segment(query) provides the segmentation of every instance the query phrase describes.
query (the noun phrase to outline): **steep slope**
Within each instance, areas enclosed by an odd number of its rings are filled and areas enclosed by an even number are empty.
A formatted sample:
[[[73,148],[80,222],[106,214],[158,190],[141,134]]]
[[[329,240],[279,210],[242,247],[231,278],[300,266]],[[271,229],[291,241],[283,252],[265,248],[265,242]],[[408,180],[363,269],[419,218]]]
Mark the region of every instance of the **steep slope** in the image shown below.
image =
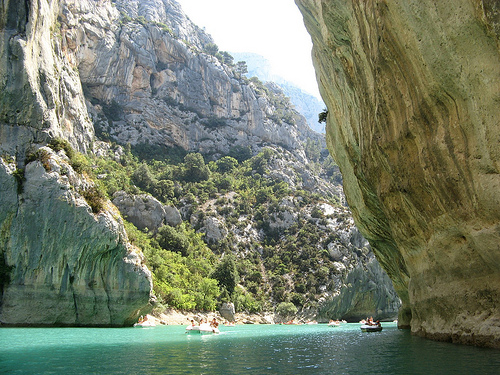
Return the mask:
[[[263,142],[270,142],[291,148],[305,141],[307,137],[317,140],[319,136],[308,129],[306,122],[298,113],[277,100],[272,92],[266,94],[257,82],[248,82],[233,69],[222,63],[217,56],[206,53],[206,46],[213,44],[212,38],[192,24],[180,10],[179,5],[173,1],[116,1],[114,11],[103,14],[85,2],[63,1],[62,18],[63,50],[78,61],[78,68],[86,96],[98,112],[107,116],[101,121],[94,115],[94,121],[98,122],[100,132],[123,144],[155,143],[208,153],[228,153],[229,147],[228,140],[235,139],[232,145],[256,145]],[[287,126],[270,118],[292,122],[294,127]]]
[[[57,19],[59,12],[59,1],[42,1],[35,2],[5,1],[0,8],[0,208],[0,322],[4,325],[95,325],[118,326],[131,323],[150,299],[151,275],[127,240],[120,218],[110,208],[93,212],[84,197],[93,190],[94,184],[83,175],[76,173],[62,151],[59,156],[49,148],[39,148],[57,136],[69,140],[76,149],[83,151],[88,150],[93,139],[93,126],[88,115],[77,71],[61,50],[61,36]]]
[[[255,76],[264,81],[271,81],[276,83],[283,89],[284,93],[288,96],[295,107],[306,119],[310,127],[317,132],[321,133],[325,133],[325,129],[324,124],[318,122],[318,114],[324,110],[325,106],[323,102],[311,94],[304,91],[293,83],[281,77],[273,71],[272,67],[269,61],[262,56],[254,53],[243,53],[231,53],[236,61],[246,61],[248,68],[248,76]]]
[[[412,332],[427,337],[458,342],[500,347],[500,254],[498,250],[500,217],[498,187],[500,182],[498,162],[500,70],[498,2],[470,0],[402,2],[372,1],[296,0],[313,40],[313,54],[322,95],[328,108],[327,138],[329,146],[343,173],[346,196],[360,230],[370,242],[379,260],[390,276],[403,302],[399,325],[411,325]]]
[[[181,167],[166,166],[165,173],[155,175],[149,186],[130,186],[128,193],[119,193],[113,201],[138,223],[143,223],[142,229],[167,222],[182,229],[190,225],[203,234],[215,253],[235,252],[242,262],[251,257],[262,262],[264,280],[274,303],[295,297],[297,304],[334,301],[326,307],[324,316],[371,314],[392,318],[399,301],[364,240],[360,237],[343,202],[341,186],[328,183],[336,168],[330,164],[330,176],[322,169],[320,151],[324,146],[324,137],[312,131],[276,85],[244,77],[225,54],[214,51],[213,39],[191,23],[174,0],[108,1],[44,0],[37,2],[4,2],[1,8],[1,79],[0,266],[1,296],[0,321],[8,325],[102,325],[117,326],[131,323],[150,300],[152,278],[139,252],[129,244],[119,212],[101,196],[100,183],[90,180],[94,173],[105,184],[135,162],[129,151],[145,151],[159,160],[174,158],[176,152],[202,152],[209,161],[206,166],[200,154],[189,154]],[[240,158],[248,149],[250,156],[242,158],[240,176],[251,195],[237,197],[228,188],[232,182],[217,172],[217,162],[230,153]],[[187,165],[194,160],[218,179],[195,181]],[[176,207],[163,208],[161,202],[139,194],[146,192],[171,198]],[[187,169],[184,181],[172,181],[169,170]],[[94,165],[86,166],[87,159],[72,150],[95,152]],[[253,275],[243,273],[240,288],[250,290]],[[171,258],[149,259],[149,265],[157,261],[168,269],[168,261],[181,256],[174,253]],[[362,275],[370,286],[355,284],[362,269],[371,271]],[[117,169],[100,173],[100,162],[113,164]],[[370,296],[362,311],[356,309],[360,296]],[[151,158],[139,163],[145,172]],[[294,276],[301,276],[303,282],[296,286]],[[115,146],[99,140],[113,141],[123,146]],[[169,220],[165,217],[167,210],[174,214]],[[238,218],[233,213],[248,210]],[[285,260],[296,257],[301,263]]]
[[[247,79],[223,59],[223,54],[209,53],[209,46],[213,47],[214,41],[188,20],[174,0],[130,2],[117,0],[115,4],[120,13],[98,21],[88,13],[89,9],[84,2],[75,3],[66,1],[61,26],[67,40],[67,52],[77,59],[82,82],[100,136],[124,144],[129,143],[136,148],[142,145],[176,146],[188,151],[198,151],[215,161],[237,147],[250,147],[254,156],[266,146],[276,151],[269,163],[270,171],[263,175],[271,181],[284,181],[295,190],[306,189],[329,198],[336,197],[342,202],[341,186],[331,186],[313,172],[314,164],[306,153],[305,144],[309,142],[324,144],[324,137],[310,130],[304,118],[293,110],[279,88],[272,84],[263,84],[257,79]],[[235,226],[230,215],[214,214],[209,205],[206,210],[192,211],[198,206],[207,206],[206,201],[196,197],[196,204],[185,204],[194,198],[179,196],[177,206],[184,218],[206,234],[207,241],[221,242],[220,247],[228,241],[220,241],[221,235],[237,233],[231,246],[235,249],[241,247],[250,250],[250,244],[256,241],[263,243],[266,237],[251,214]],[[363,249],[365,245],[358,246],[359,257],[349,254],[327,262],[345,261],[346,267],[333,272],[315,298],[337,298],[349,273],[358,263],[375,262]],[[384,311],[384,317],[393,316],[397,300],[381,273],[374,272],[371,277],[375,286],[381,284],[384,296],[376,307],[372,304],[368,312]],[[298,198],[279,202],[278,210],[292,213],[292,220],[279,230],[283,236],[287,227],[297,225],[304,209],[297,203],[289,207],[290,202],[298,202]],[[319,252],[331,229],[326,224],[324,238],[317,244]],[[279,227],[281,219],[273,218],[266,225]],[[240,228],[247,219],[251,222],[246,235]],[[350,229],[346,229],[347,242],[341,248],[349,248]],[[289,245],[285,241],[278,246],[274,245],[277,252]],[[225,211],[238,212],[237,208],[228,204]],[[217,198],[226,199],[225,193],[218,193]],[[342,215],[347,214],[346,208],[341,208]],[[207,216],[202,223],[199,216]],[[326,290],[328,283],[334,289]]]

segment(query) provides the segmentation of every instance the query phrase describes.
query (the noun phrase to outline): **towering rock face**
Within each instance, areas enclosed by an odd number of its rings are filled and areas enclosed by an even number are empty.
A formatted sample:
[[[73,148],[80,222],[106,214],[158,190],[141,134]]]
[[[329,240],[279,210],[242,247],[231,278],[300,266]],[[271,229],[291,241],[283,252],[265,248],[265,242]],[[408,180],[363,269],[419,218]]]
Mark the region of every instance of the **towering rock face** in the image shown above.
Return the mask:
[[[93,183],[73,170],[71,160],[43,145],[56,136],[69,140],[77,150],[101,152],[94,137],[94,125],[98,135],[118,143],[167,145],[214,155],[227,154],[232,146],[251,146],[254,155],[266,146],[276,154],[269,162],[268,178],[283,181],[298,190],[304,189],[326,197],[341,196],[339,185],[332,185],[314,172],[316,168],[306,154],[306,141],[324,144],[324,137],[311,131],[303,118],[293,109],[276,86],[247,78],[205,50],[214,40],[191,23],[174,0],[40,0],[36,1],[4,1],[0,9],[0,104],[0,323],[15,325],[120,325],[130,323],[150,298],[151,278],[140,257],[128,243],[118,214],[108,201],[101,212],[94,213],[85,198],[93,188]],[[307,272],[325,277],[317,291],[327,303],[324,315],[356,317],[362,311],[393,318],[399,302],[365,242],[360,240],[346,207],[339,207],[337,214],[320,219],[315,213],[320,207],[304,207],[299,198],[291,195],[279,203],[283,213],[270,215],[268,226],[278,232],[296,224],[305,217],[322,229],[325,238],[314,243],[319,253],[326,245],[337,265],[333,271],[325,267]],[[123,215],[142,228],[156,228],[165,221],[175,225],[181,218],[196,222],[188,204],[169,214],[166,207],[149,197],[118,194],[113,199]],[[198,224],[208,240],[218,241],[232,232],[241,244],[253,245],[254,240],[263,240],[263,231],[222,218],[208,218]],[[337,233],[341,239],[328,239],[328,245],[322,243],[330,233]],[[294,284],[287,282],[288,291],[294,290]]]
[[[77,62],[81,80],[99,135],[104,134],[122,144],[152,143],[179,147],[204,153],[227,153],[233,145],[250,145],[257,151],[264,141],[294,149],[308,138],[319,140],[321,136],[311,131],[304,118],[287,106],[287,119],[283,121],[285,103],[278,103],[271,98],[283,95],[275,85],[264,88],[242,76],[215,56],[205,52],[206,46],[215,43],[211,37],[193,24],[182,11],[178,3],[172,0],[156,0],[104,2],[61,0],[61,28],[63,51]]]
[[[141,309],[149,302],[151,286],[151,274],[142,264],[142,259],[128,243],[118,211],[110,206],[98,214],[94,214],[84,198],[78,193],[90,189],[90,182],[76,173],[63,155],[58,155],[45,146],[37,152],[44,157],[26,164],[23,179],[16,178],[16,168],[14,163],[0,159],[0,183],[2,187],[0,219],[0,263],[1,276],[0,322],[5,325],[120,326],[133,323]]]
[[[0,322],[4,325],[95,325],[118,326],[132,323],[149,300],[151,289],[151,276],[141,259],[128,242],[118,213],[110,207],[97,214],[93,213],[83,197],[92,187],[92,183],[73,171],[67,158],[41,146],[54,137],[66,138],[77,150],[86,151],[93,139],[93,126],[89,118],[77,70],[71,56],[64,53],[58,20],[59,1],[41,0],[37,1],[4,1],[0,7],[0,288]],[[34,159],[27,155],[38,155]]]
[[[47,0],[35,1],[16,1],[10,0],[2,3],[0,10],[0,133],[1,138],[0,151],[23,158],[28,144],[41,143],[54,136],[63,137],[69,140],[76,149],[86,151],[93,137],[93,127],[88,116],[77,70],[73,64],[65,58],[61,52],[61,36],[57,19],[59,11],[59,2]]]
[[[313,40],[313,57],[322,96],[328,108],[327,141],[343,174],[346,196],[360,230],[370,242],[379,260],[390,276],[403,302],[399,325],[411,325],[412,332],[427,337],[458,342],[500,347],[500,204],[499,143],[500,54],[498,1],[463,0],[451,1],[382,1],[296,0]]]

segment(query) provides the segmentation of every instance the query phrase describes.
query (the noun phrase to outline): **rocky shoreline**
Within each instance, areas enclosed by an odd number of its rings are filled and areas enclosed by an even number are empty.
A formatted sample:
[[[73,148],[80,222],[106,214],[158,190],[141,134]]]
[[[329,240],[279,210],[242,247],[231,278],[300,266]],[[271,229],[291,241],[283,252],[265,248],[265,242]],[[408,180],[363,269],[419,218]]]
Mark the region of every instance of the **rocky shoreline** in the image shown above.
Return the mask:
[[[199,311],[178,311],[173,309],[169,309],[161,313],[155,313],[155,312],[148,316],[148,320],[153,320],[156,324],[171,325],[188,325],[191,319],[198,321],[202,319],[210,321],[214,318],[220,322],[227,322],[228,320],[223,317],[218,311],[213,312]],[[275,317],[273,313],[253,314],[238,313],[234,314],[234,324],[275,324]]]
[[[234,306],[231,304],[225,304],[217,311],[210,312],[204,311],[183,311],[172,309],[168,309],[161,311],[154,309],[152,313],[148,315],[148,319],[153,320],[156,324],[171,325],[186,325],[193,319],[198,322],[202,319],[206,321],[210,321],[214,318],[221,323],[230,322],[237,324],[280,324],[292,320],[298,323],[306,323],[312,321],[316,321],[319,323],[328,323],[328,319],[323,319],[317,318],[317,310],[313,309],[305,309],[300,311],[292,317],[284,317],[273,312],[264,312],[256,314],[242,313],[238,313],[234,312]]]

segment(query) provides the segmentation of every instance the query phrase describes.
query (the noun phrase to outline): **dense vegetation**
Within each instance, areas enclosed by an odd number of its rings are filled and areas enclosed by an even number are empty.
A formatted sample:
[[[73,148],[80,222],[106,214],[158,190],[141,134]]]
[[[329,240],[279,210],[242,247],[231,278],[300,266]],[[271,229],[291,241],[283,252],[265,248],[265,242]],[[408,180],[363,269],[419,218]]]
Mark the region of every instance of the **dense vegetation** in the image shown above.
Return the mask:
[[[97,182],[94,188],[98,193],[88,198],[98,200],[105,195],[111,199],[116,192],[122,190],[132,194],[148,193],[167,205],[173,205],[182,211],[184,222],[176,227],[165,225],[156,230],[140,230],[126,221],[126,230],[132,243],[142,250],[153,275],[155,293],[162,304],[181,309],[215,310],[221,302],[233,301],[237,311],[258,312],[272,309],[281,302],[290,302],[298,307],[315,305],[322,289],[329,287],[329,264],[331,260],[325,248],[333,236],[327,237],[320,227],[323,214],[317,207],[325,198],[305,190],[293,189],[288,183],[268,176],[270,163],[286,151],[279,148],[265,148],[254,157],[246,147],[235,147],[226,155],[207,163],[200,153],[186,153],[181,150],[140,145],[133,148],[116,146],[108,153],[110,157],[89,157],[83,162],[70,151],[73,160],[78,160],[78,166],[93,176]],[[315,142],[309,141],[304,145],[307,153],[315,162],[310,166],[329,174],[332,180],[338,179],[338,173],[330,157]],[[272,225],[285,211],[281,201],[294,198],[306,214],[299,214],[296,221],[285,229]],[[226,237],[218,241],[208,241],[200,231],[207,217],[216,217],[223,221],[228,229]],[[254,227],[256,235],[242,239],[236,234],[248,227]],[[53,142],[52,147],[57,150],[65,147]],[[331,204],[336,204],[336,197],[332,195],[329,200]],[[100,205],[93,201],[92,207]]]
[[[332,289],[329,264],[332,260],[325,248],[335,237],[327,235],[325,217],[318,205],[324,202],[337,205],[336,194],[316,194],[303,188],[300,174],[290,177],[293,183],[268,173],[276,166],[277,159],[286,165],[293,157],[289,151],[277,146],[264,148],[255,156],[249,147],[235,146],[225,155],[202,155],[198,153],[188,153],[179,148],[168,148],[147,144],[123,147],[114,145],[106,157],[88,157],[83,161],[61,141],[50,144],[57,151],[63,149],[71,159],[74,167],[91,175],[97,184],[80,191],[95,213],[103,209],[105,196],[112,200],[115,193],[121,190],[134,195],[149,194],[164,204],[174,206],[181,212],[183,221],[180,225],[138,229],[124,217],[129,238],[143,253],[153,276],[155,294],[163,304],[180,309],[214,310],[222,302],[233,301],[237,311],[259,312],[273,309],[281,303],[288,314],[292,309],[289,304],[299,307],[315,305],[325,289]],[[233,71],[238,80],[251,87],[257,97],[265,99],[273,110],[266,115],[274,122],[294,124],[298,115],[287,97],[277,88],[254,77],[249,79],[244,76],[249,71],[244,61],[235,62],[229,52],[221,51],[215,43],[208,43],[200,50],[183,41],[193,51],[210,55],[214,62],[222,64]],[[312,174],[339,185],[341,180],[338,168],[326,150],[317,142],[309,139],[304,145],[306,156],[311,162],[308,167]],[[95,122],[96,137],[105,141],[113,141],[112,124],[124,118],[124,108],[116,101],[105,102],[90,95],[90,91],[84,86],[85,93],[91,103],[99,106],[102,110]],[[188,108],[173,98],[166,96],[161,99],[174,108],[196,114],[195,118],[208,128],[213,129],[225,126],[227,119],[213,116],[205,116],[194,108]],[[144,26],[158,27],[173,37],[178,38],[166,24],[148,21],[142,16],[133,19],[122,12],[121,24],[138,23]],[[225,232],[225,237],[215,240],[203,235],[207,219],[215,219]]]

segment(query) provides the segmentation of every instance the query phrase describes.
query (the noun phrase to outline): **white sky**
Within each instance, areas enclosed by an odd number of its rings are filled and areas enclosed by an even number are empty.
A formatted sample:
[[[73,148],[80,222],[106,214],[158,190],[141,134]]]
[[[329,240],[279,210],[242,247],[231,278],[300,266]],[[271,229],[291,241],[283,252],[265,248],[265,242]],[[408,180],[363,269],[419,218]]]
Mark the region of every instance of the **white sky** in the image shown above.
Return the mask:
[[[262,55],[271,62],[274,74],[278,75],[294,83],[306,91],[320,98],[311,59],[311,52],[312,44],[311,39],[304,26],[302,16],[293,0],[177,0],[181,5],[184,11],[193,22],[207,31],[214,39],[220,50],[232,52],[252,52]]]

